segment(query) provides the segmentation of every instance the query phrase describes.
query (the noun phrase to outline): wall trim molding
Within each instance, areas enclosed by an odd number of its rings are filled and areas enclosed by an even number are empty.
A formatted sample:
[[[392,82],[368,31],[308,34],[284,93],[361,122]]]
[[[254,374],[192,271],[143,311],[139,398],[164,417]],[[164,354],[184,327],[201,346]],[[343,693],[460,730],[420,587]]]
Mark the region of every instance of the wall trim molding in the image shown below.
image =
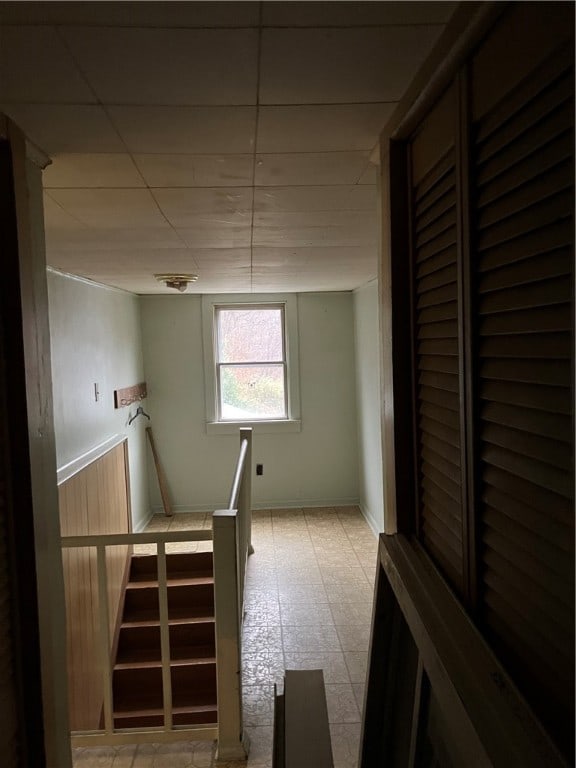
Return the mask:
[[[357,506],[361,508],[359,498],[341,498],[339,499],[311,499],[289,500],[261,501],[253,503],[253,510],[280,509],[291,509],[300,508]],[[190,512],[203,512],[219,510],[227,508],[227,501],[222,501],[210,504],[176,505],[172,507],[174,514]],[[158,514],[163,513],[163,507],[160,505],[152,505],[152,514]]]
[[[379,531],[379,527],[375,517],[368,508],[361,502],[359,502],[358,506],[369,527],[376,538],[384,531]]]
[[[82,283],[91,287],[97,288],[138,298],[139,295],[131,291],[113,286],[104,284],[83,276],[70,273],[47,265],[46,270],[47,273],[60,276],[76,282]]]
[[[152,519],[155,513],[151,508],[146,517],[138,521],[138,522],[133,528],[132,533],[138,533],[143,532],[149,523]],[[163,508],[159,508],[162,512],[163,512]]]
[[[57,485],[59,486],[118,445],[127,440],[127,435],[116,434],[95,446],[57,469]]]

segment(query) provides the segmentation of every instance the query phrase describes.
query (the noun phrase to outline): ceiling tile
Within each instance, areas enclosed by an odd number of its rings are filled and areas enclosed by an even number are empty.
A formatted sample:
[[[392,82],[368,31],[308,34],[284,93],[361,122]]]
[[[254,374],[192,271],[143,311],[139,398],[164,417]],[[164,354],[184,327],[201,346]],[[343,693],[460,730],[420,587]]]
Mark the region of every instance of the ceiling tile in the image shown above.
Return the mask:
[[[398,2],[350,2],[345,0],[338,2],[263,2],[263,23],[267,26],[287,26],[291,27],[312,26],[354,26],[412,24],[426,24],[445,23],[453,12],[458,3],[454,2],[409,2],[405,0]]]
[[[0,100],[8,102],[49,103],[77,103],[96,102],[96,98],[82,77],[64,43],[52,27],[0,27]]]
[[[125,229],[140,227],[144,229],[157,227],[168,226],[149,191],[141,189],[52,189],[49,195],[71,215],[88,226],[97,228],[110,229],[116,228]]]
[[[347,185],[356,183],[365,166],[369,156],[368,152],[333,152],[325,153],[261,154],[257,155],[255,174],[255,186],[319,185]]]
[[[62,153],[118,153],[126,151],[124,145],[101,107],[93,105],[45,105],[3,104],[0,108],[16,122],[28,137],[44,151],[50,155]]]
[[[203,276],[207,274],[216,273],[220,274],[224,271],[238,267],[249,267],[251,263],[251,252],[250,248],[215,248],[211,249],[193,249],[194,258],[202,272]]]
[[[259,212],[270,211],[317,211],[340,210],[375,210],[376,204],[376,186],[341,185],[343,186],[303,186],[281,187],[267,187],[255,189],[254,210]]]
[[[351,212],[337,211],[335,212],[288,213],[261,213],[255,214],[253,241],[254,246],[279,246],[290,247],[364,245],[376,244],[377,240],[376,218],[375,212],[359,211]]]
[[[239,105],[256,104],[258,34],[256,29],[206,29],[202,30],[86,27],[76,28],[67,27],[62,30],[75,57],[101,102],[105,104],[210,105]]]
[[[198,281],[188,289],[188,293],[197,294],[238,293],[249,293],[252,289],[252,279],[250,267],[241,267],[234,270],[227,270],[224,274],[219,274],[201,276]]]
[[[52,24],[156,27],[205,27],[209,26],[240,27],[257,25],[259,18],[259,2],[174,2],[167,0],[158,1],[138,2],[136,15],[134,2],[93,2],[4,2],[0,4],[0,19],[5,23],[27,24],[32,22]]]
[[[299,227],[312,227],[316,225],[320,227],[347,228],[357,226],[367,230],[375,229],[376,223],[376,211],[374,207],[374,210],[337,210],[307,211],[255,212],[254,217],[254,229],[273,227],[284,227],[288,228]]]
[[[251,242],[250,220],[247,216],[246,223],[233,222],[207,223],[198,222],[194,227],[184,228],[178,228],[177,232],[181,239],[190,248],[244,248],[249,247]]]
[[[191,250],[174,248],[135,250],[131,249],[97,250],[88,249],[82,251],[81,265],[84,272],[128,275],[135,272],[148,272],[152,275],[157,273],[170,272],[194,272],[198,270],[198,264]],[[69,272],[73,265],[77,255],[68,251],[54,251],[51,255],[50,260],[52,265]]]
[[[260,81],[260,104],[306,104],[388,102],[399,100],[422,62],[428,54],[443,27],[427,25],[347,29],[264,29],[262,35],[262,69]]]
[[[382,104],[291,106],[260,107],[257,151],[263,153],[371,150],[378,140],[381,131],[395,108],[395,103]]]
[[[189,227],[203,223],[231,223],[235,221],[242,223],[250,223],[251,218],[252,190],[248,188],[216,188],[180,189],[156,189],[153,194],[164,215],[176,227]]]
[[[153,154],[136,154],[134,160],[146,182],[151,187],[195,187],[234,186],[251,186],[253,163],[253,157],[247,154],[229,155],[175,155]]]
[[[329,291],[349,291],[354,287],[363,285],[375,278],[375,273],[363,270],[357,270],[350,273],[335,271],[329,273],[304,270],[287,273],[282,270],[272,268],[263,270],[253,271],[252,278],[252,292],[292,292],[296,293],[316,291],[320,292]]]
[[[82,252],[86,250],[108,250],[131,249],[136,251],[153,248],[182,248],[182,239],[167,225],[162,227],[138,227],[134,229],[103,229],[89,228],[73,230],[46,229],[47,263],[53,266],[57,266],[52,260],[53,255],[59,252],[70,251],[74,252],[78,260],[78,268],[82,263]]]
[[[52,156],[52,162],[45,170],[43,174],[43,188],[135,187],[146,187],[145,183],[130,156],[126,154],[60,154]]]
[[[57,202],[51,198],[49,194],[45,192],[43,196],[44,224],[46,229],[73,230],[84,229],[85,225],[67,212]]]
[[[123,106],[108,108],[108,112],[131,153],[204,154],[215,154],[222,153],[241,154],[251,152],[254,141],[256,111],[255,107],[160,107]]]
[[[301,267],[313,265],[315,269],[324,270],[329,267],[336,264],[340,267],[345,264],[366,267],[376,263],[376,250],[374,246],[349,246],[345,247],[254,247],[252,263],[256,271],[264,267],[284,267],[295,272]]]

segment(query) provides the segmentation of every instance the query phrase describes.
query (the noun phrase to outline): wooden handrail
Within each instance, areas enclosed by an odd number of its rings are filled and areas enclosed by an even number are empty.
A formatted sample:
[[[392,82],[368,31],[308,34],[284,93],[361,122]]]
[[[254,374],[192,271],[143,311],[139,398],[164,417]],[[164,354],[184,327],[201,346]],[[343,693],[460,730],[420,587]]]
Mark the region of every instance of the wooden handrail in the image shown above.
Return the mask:
[[[239,456],[234,476],[229,500],[227,509],[232,510],[237,508],[241,485],[245,467],[245,461],[248,450],[248,439],[245,438],[241,440]]]

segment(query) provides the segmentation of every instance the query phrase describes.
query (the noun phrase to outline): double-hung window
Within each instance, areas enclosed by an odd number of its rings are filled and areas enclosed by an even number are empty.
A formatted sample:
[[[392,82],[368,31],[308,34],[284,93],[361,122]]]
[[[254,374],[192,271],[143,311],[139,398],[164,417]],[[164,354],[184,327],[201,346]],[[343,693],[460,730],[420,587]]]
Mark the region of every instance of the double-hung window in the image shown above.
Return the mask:
[[[217,401],[218,421],[228,421],[272,419],[287,419],[287,396],[284,305],[268,305],[218,306],[215,310],[215,340]]]
[[[296,296],[267,295],[254,297],[220,296],[203,296],[203,309],[205,376],[208,432],[223,432],[238,424],[249,424],[261,431],[299,430],[298,365],[297,342]]]

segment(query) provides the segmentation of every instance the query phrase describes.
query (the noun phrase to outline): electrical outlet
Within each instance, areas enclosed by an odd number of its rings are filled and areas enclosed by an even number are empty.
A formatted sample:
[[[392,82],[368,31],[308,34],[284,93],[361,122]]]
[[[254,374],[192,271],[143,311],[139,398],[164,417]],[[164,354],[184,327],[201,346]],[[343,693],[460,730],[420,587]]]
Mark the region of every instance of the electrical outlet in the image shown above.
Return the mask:
[[[263,464],[256,464],[256,475],[261,476],[263,475]]]

